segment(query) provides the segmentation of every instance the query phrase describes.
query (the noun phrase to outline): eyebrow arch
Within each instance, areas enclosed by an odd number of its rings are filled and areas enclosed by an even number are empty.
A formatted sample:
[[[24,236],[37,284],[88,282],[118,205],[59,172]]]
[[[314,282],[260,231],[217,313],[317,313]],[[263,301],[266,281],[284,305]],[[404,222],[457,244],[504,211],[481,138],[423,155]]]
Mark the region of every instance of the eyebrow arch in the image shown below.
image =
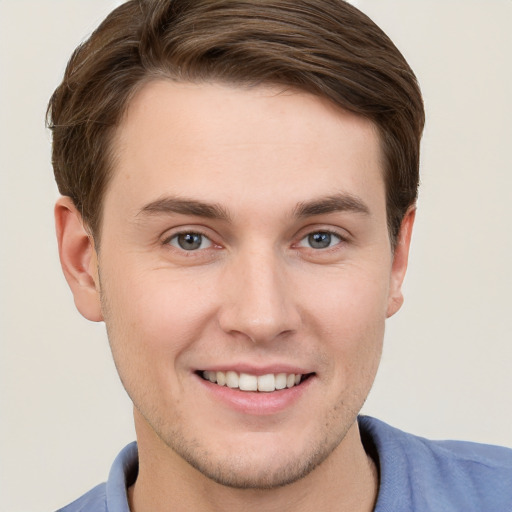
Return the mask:
[[[169,196],[158,199],[147,204],[138,212],[136,216],[143,215],[175,214],[191,215],[206,218],[226,221],[230,221],[230,216],[227,210],[219,204],[213,203],[209,203],[187,198],[182,198]],[[369,215],[370,211],[364,202],[358,197],[351,194],[341,193],[309,201],[298,203],[294,209],[294,216],[298,218],[302,218],[331,213],[345,211]]]
[[[190,215],[212,219],[216,219],[220,220],[229,221],[230,217],[227,211],[220,205],[213,203],[208,203],[192,199],[175,197],[163,197],[147,204],[138,212],[136,216],[141,214],[148,215],[169,214],[173,213],[186,215]]]
[[[297,205],[294,210],[294,214],[296,217],[301,218],[337,212],[349,212],[358,213],[366,215],[370,215],[370,211],[367,205],[358,197],[351,194],[342,193],[306,202],[302,202]]]

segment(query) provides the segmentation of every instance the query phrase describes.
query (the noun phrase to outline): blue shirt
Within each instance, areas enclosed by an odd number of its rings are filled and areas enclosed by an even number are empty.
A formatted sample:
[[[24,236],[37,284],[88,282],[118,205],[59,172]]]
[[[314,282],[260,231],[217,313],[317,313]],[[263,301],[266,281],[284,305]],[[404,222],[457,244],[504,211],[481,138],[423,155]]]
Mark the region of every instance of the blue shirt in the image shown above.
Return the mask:
[[[405,433],[371,417],[361,416],[358,420],[362,439],[366,449],[376,462],[380,472],[380,484],[375,512],[512,512],[512,450],[500,447],[459,441],[432,441]],[[138,469],[137,443],[131,443],[122,450],[113,463],[107,482],[99,485],[80,498],[57,512],[128,512],[127,488],[135,482]]]

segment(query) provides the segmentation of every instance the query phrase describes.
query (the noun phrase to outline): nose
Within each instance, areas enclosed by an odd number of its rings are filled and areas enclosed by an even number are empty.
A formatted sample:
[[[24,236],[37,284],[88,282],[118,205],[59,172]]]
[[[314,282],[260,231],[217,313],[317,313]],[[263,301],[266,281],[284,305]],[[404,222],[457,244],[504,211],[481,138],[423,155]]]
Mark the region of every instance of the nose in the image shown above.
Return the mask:
[[[286,263],[270,250],[249,251],[244,255],[240,255],[228,264],[223,275],[222,284],[222,305],[219,311],[219,322],[222,329],[232,335],[244,337],[256,343],[266,343],[289,335],[298,329],[301,319],[290,280],[287,276]]]

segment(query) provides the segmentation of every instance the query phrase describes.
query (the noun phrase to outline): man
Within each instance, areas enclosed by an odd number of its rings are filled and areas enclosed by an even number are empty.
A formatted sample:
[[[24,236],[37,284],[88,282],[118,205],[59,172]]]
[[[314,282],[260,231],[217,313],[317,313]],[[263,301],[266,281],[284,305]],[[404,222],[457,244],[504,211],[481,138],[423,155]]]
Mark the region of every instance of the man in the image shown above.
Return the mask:
[[[413,72],[385,34],[354,7],[340,1],[129,1],[114,11],[71,59],[63,81],[50,100],[49,123],[53,131],[53,164],[61,196],[55,210],[61,263],[80,313],[92,321],[105,321],[116,366],[133,403],[138,445],[129,445],[115,461],[108,480],[63,510],[200,510],[512,510],[512,455],[509,450],[463,443],[432,443],[396,430],[376,420],[358,415],[377,371],[386,319],[400,309],[417,193],[420,139],[424,121],[421,97]]]

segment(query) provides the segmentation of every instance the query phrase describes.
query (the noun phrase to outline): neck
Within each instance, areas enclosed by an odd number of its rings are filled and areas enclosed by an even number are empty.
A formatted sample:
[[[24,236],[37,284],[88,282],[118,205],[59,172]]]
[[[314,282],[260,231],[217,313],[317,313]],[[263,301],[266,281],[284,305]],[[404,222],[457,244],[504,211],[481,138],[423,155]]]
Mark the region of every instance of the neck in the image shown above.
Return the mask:
[[[378,473],[375,464],[365,451],[360,438],[358,426],[355,421],[342,441],[326,460],[297,482],[273,489],[235,489],[218,484],[203,475],[187,463],[159,439],[152,439],[154,433],[137,428],[139,448],[139,474],[136,482],[129,490],[130,512],[161,512],[171,510],[178,512],[232,512],[243,510],[250,512],[292,511],[297,512],[329,511],[346,512],[373,512],[378,490]]]

